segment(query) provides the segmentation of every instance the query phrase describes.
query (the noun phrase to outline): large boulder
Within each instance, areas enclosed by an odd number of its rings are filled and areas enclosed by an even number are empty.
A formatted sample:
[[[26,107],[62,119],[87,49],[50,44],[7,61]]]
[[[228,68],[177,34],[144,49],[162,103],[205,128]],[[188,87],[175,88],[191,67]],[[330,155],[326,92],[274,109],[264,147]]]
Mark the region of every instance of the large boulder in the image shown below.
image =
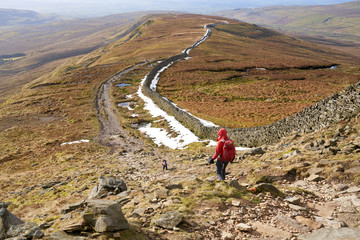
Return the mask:
[[[121,208],[119,204],[113,201],[103,200],[87,200],[87,208],[83,217],[86,223],[90,225],[96,232],[105,232],[123,230],[130,228],[128,222],[122,212]]]
[[[154,225],[167,229],[172,229],[177,226],[181,223],[184,217],[183,214],[177,211],[171,211],[161,216],[157,219],[153,219],[152,222]]]
[[[7,210],[7,207],[10,205],[7,203],[0,202],[0,240],[7,239],[5,238],[30,239],[37,239],[43,237],[44,234],[36,223],[26,223],[21,220]]]
[[[110,177],[100,177],[98,180],[98,184],[93,188],[88,198],[89,199],[99,198],[103,198],[107,196],[108,195],[113,195],[118,194],[122,192],[127,191],[127,187],[125,182],[120,178]]]
[[[335,229],[321,228],[323,229],[316,230],[311,233],[305,234],[298,237],[299,240],[317,240],[321,239],[342,240],[359,240],[360,238],[360,229],[358,228],[345,228]]]

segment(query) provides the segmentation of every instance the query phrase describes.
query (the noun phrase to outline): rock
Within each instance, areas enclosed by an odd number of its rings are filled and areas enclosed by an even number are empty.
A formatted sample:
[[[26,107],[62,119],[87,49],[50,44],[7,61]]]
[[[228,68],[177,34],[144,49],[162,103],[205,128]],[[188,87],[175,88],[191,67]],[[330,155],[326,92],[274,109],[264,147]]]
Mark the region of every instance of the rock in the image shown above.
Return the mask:
[[[135,217],[139,218],[144,216],[145,214],[146,209],[144,208],[137,208],[132,212],[132,216]]]
[[[282,225],[282,226],[289,227],[299,232],[304,233],[309,232],[309,228],[301,224],[297,221],[296,220],[289,217],[288,216],[279,214],[274,219]]]
[[[316,222],[310,219],[306,218],[302,216],[296,216],[295,219],[302,224],[305,225],[311,229],[309,230],[316,230],[321,228],[322,226],[323,228],[323,224]]]
[[[272,184],[266,183],[262,183],[254,186],[255,192],[255,193],[268,192],[272,195],[275,196],[281,196],[284,194],[274,186]],[[249,190],[250,192],[250,189]]]
[[[89,195],[88,199],[100,198],[104,198],[105,197],[109,194],[118,194],[122,192],[127,191],[127,187],[125,183],[121,178],[107,177],[100,177],[98,180],[98,184],[94,187]]]
[[[330,152],[334,155],[336,155],[340,150],[340,148],[336,147],[330,147],[328,148],[329,152]]]
[[[332,147],[336,147],[337,145],[338,140],[334,139],[329,139],[325,141],[324,147],[327,148]]]
[[[58,231],[58,232],[53,233],[48,237],[52,240],[85,240],[88,238],[84,237],[78,236],[73,236],[69,235],[62,231]]]
[[[324,227],[329,228],[333,228],[337,229],[345,227],[347,227],[345,223],[343,221],[333,220],[328,219],[316,216],[315,217],[314,216],[315,220],[315,221],[324,225]]]
[[[262,155],[266,153],[261,147],[257,147],[259,148],[252,149],[250,152],[250,155],[253,156],[258,155]]]
[[[178,189],[182,189],[183,187],[181,183],[177,184],[170,184],[166,186],[164,187],[169,190]]]
[[[354,167],[353,167],[349,169],[348,168],[345,172],[345,174],[355,174],[360,175],[360,166],[356,166]]]
[[[93,227],[96,232],[103,232],[123,230],[129,228],[128,222],[124,216],[122,212],[121,208],[117,203],[113,201],[103,200],[87,200],[87,208],[83,217],[86,223]]]
[[[231,233],[223,231],[221,234],[221,239],[224,240],[231,240],[235,239],[235,235]]]
[[[232,180],[229,182],[229,186],[237,189],[238,190],[245,191],[246,193],[247,189],[247,188],[243,186],[241,186],[237,180]]]
[[[85,206],[85,201],[82,201],[77,203],[71,204],[67,206],[63,209],[61,210],[61,214],[66,214],[70,212],[78,209],[86,207]]]
[[[343,191],[349,188],[350,187],[346,184],[336,184],[333,186],[336,191],[339,192]]]
[[[168,196],[168,192],[170,191],[164,188],[158,188],[160,189],[156,189],[155,192],[155,198],[158,199],[166,199]]]
[[[279,239],[283,240],[287,239],[291,239],[293,235],[292,233],[288,232],[285,231],[271,226],[260,222],[256,222],[252,223],[253,226],[256,230],[257,231],[267,237],[272,237],[271,239]],[[262,238],[264,239],[268,239],[270,238]]]
[[[353,227],[359,227],[360,223],[360,214],[359,214],[355,211],[356,212],[348,213],[337,213],[337,219],[344,222],[347,226],[352,228]]]
[[[322,217],[325,218],[330,218],[332,217],[335,210],[339,205],[338,204],[334,202],[329,202],[331,203],[325,203],[322,205],[317,204],[315,205],[315,209],[318,211],[317,214]]]
[[[307,209],[303,207],[297,205],[291,204],[289,204],[289,207],[294,210],[297,211],[307,211]]]
[[[241,205],[241,201],[239,200],[232,200],[232,205],[236,207],[242,206]]]
[[[184,217],[183,214],[177,211],[171,211],[161,216],[157,219],[153,219],[152,222],[154,225],[167,229],[172,229],[180,224]]]
[[[243,223],[240,223],[236,225],[235,228],[241,231],[245,232],[249,232],[253,231],[253,228],[252,227],[248,225]]]
[[[349,228],[331,229],[321,228],[323,229],[316,230],[311,233],[306,234],[298,236],[298,240],[317,240],[321,239],[336,240],[359,240],[360,238],[360,229],[358,228]]]
[[[39,226],[35,223],[29,222],[30,223],[25,223],[17,225],[12,225],[7,232],[7,238],[24,237],[22,238],[29,239],[39,239],[43,237],[44,235],[44,233],[40,230]]]
[[[0,239],[4,239],[8,237],[8,230],[12,227],[24,224],[26,222],[24,222],[11,213],[6,209],[10,204],[8,203],[0,202]]]
[[[288,202],[293,204],[298,205],[300,204],[300,198],[296,197],[289,196],[284,199],[284,200]]]
[[[317,182],[323,180],[323,178],[322,178],[318,175],[314,174],[307,178],[308,182],[309,181]]]
[[[323,169],[321,168],[311,168],[306,172],[310,175],[317,175],[322,172],[323,172]]]

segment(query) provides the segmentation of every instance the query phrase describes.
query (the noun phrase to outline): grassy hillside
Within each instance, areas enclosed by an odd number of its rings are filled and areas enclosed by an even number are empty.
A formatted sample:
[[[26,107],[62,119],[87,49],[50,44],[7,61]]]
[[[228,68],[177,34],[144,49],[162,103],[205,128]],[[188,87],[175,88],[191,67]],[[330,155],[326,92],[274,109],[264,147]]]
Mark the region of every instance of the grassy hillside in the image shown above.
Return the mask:
[[[359,118],[330,127],[319,133],[291,136],[275,146],[266,146],[264,155],[237,153],[241,158],[227,168],[227,178],[234,183],[216,181],[215,166],[207,164],[206,159],[214,151],[214,147],[206,147],[206,142],[195,143],[186,150],[171,150],[164,147],[158,147],[139,133],[133,125],[148,122],[156,123],[160,127],[166,127],[163,119],[152,119],[143,108],[143,102],[135,94],[142,79],[158,62],[182,51],[202,38],[205,33],[204,25],[219,21],[216,17],[199,15],[149,15],[142,24],[123,35],[116,31],[109,37],[116,40],[87,54],[69,59],[60,66],[29,83],[19,92],[0,105],[0,201],[13,203],[7,209],[25,221],[42,224],[47,239],[51,233],[66,229],[72,231],[81,223],[80,213],[75,211],[63,216],[60,211],[66,206],[86,199],[100,176],[113,176],[121,178],[125,181],[129,191],[118,195],[108,195],[106,199],[121,202],[123,211],[130,224],[130,230],[101,233],[91,232],[75,232],[86,238],[103,240],[112,239],[222,239],[225,231],[241,239],[255,238],[266,239],[269,235],[260,231],[242,232],[235,226],[240,223],[273,226],[273,219],[279,213],[294,212],[281,196],[298,196],[308,209],[295,213],[314,220],[317,213],[316,204],[323,205],[335,196],[317,194],[333,186],[324,182],[313,183],[301,188],[290,185],[295,178],[304,179],[314,171],[333,183],[339,181],[357,185],[360,180],[358,172]],[[287,97],[298,101],[296,88],[300,85],[309,96],[320,98],[312,88],[320,89],[323,94],[351,83],[358,72],[352,69],[352,57],[324,49],[315,48],[308,44],[253,25],[243,24],[230,20],[230,25],[219,25],[208,40],[192,51],[190,60],[177,63],[166,71],[161,79],[169,79],[170,75],[178,76],[172,81],[166,81],[162,88],[175,82],[175,86],[183,85],[187,102],[200,107],[204,102],[194,90],[200,90],[210,95],[203,100],[216,99],[215,103],[203,104],[209,108],[228,98],[227,103],[236,100],[235,94],[245,89],[251,99],[281,87],[283,93],[276,95],[282,101]],[[125,136],[117,136],[131,147],[141,145],[141,149],[127,151],[121,148],[111,150],[98,144],[96,138],[99,131],[95,98],[102,83],[128,67],[147,62],[132,70],[116,82],[129,84],[123,87],[112,86],[113,106],[118,110],[121,127],[137,140],[129,143]],[[176,228],[169,230],[152,225],[150,221],[171,210],[177,210],[185,216],[183,222]],[[238,183],[270,182],[274,180],[281,192],[273,196],[269,193],[254,194]],[[336,63],[341,64],[339,71],[331,69],[305,69],[309,67],[327,67]],[[114,105],[130,100],[134,111]],[[169,165],[168,171],[162,173],[161,162],[165,158]],[[91,141],[77,144],[62,144],[83,139]],[[248,109],[254,109],[256,105],[248,104]],[[255,88],[251,93],[246,84]],[[144,209],[144,213],[133,213]],[[285,229],[297,236],[293,230]]]
[[[52,21],[56,20],[57,17],[55,16],[42,15],[34,11],[27,10],[5,9],[1,9],[0,7],[0,29],[2,28],[6,28],[18,26],[24,26],[39,25],[51,22]]]
[[[359,25],[360,19],[360,0],[348,3],[332,5],[316,6],[286,7],[267,7],[255,9],[240,9],[218,13],[219,15],[261,25],[270,27],[286,33],[295,35],[316,43],[324,44],[341,49],[353,54],[360,55],[360,29]]]
[[[7,96],[19,90],[21,86],[53,70],[64,62],[68,58],[88,53],[96,49],[120,38],[124,35],[128,34],[127,29],[132,26],[136,27],[144,20],[138,19],[147,13],[131,13],[127,14],[115,15],[99,18],[76,20],[60,21],[51,23],[44,25],[18,28],[0,29],[0,103],[6,100]],[[19,55],[21,57],[12,57]]]
[[[286,36],[274,31],[246,23],[234,22],[230,24],[217,26],[209,39],[197,48],[190,52],[191,59],[177,63],[163,73],[158,88],[159,92],[180,106],[199,116],[212,121],[221,126],[236,127],[250,127],[269,124],[294,114],[319,101],[360,80],[359,63],[359,58],[354,57],[325,48],[316,47],[309,43]],[[337,69],[329,69],[336,65]]]

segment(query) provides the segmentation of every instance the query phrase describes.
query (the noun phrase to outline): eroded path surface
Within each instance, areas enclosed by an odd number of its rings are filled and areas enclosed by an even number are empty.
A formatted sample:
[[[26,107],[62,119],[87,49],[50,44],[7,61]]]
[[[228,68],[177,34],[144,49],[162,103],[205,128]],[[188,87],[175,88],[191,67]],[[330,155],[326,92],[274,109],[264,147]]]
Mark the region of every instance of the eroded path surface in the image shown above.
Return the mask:
[[[125,151],[132,152],[141,149],[143,146],[143,142],[135,137],[131,136],[121,127],[118,114],[116,108],[113,104],[111,100],[110,93],[110,89],[113,83],[122,78],[126,74],[138,67],[143,65],[146,63],[139,63],[120,72],[106,81],[99,87],[96,98],[96,103],[97,115],[100,127],[100,131],[97,140],[100,144],[109,147],[113,150],[120,148],[124,149]]]

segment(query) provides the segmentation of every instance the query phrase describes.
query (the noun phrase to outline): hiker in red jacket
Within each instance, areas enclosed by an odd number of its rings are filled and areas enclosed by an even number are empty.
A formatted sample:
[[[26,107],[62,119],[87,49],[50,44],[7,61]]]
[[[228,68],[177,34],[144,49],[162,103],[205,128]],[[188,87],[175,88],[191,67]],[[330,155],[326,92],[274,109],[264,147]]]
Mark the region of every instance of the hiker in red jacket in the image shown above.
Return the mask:
[[[219,180],[225,180],[225,171],[226,167],[228,164],[228,162],[233,160],[235,156],[235,148],[231,139],[229,138],[228,138],[226,130],[222,128],[218,130],[218,136],[217,141],[218,141],[215,153],[213,156],[209,157],[208,162],[210,163],[214,163],[214,160],[217,159],[216,164],[216,172],[218,176]]]

